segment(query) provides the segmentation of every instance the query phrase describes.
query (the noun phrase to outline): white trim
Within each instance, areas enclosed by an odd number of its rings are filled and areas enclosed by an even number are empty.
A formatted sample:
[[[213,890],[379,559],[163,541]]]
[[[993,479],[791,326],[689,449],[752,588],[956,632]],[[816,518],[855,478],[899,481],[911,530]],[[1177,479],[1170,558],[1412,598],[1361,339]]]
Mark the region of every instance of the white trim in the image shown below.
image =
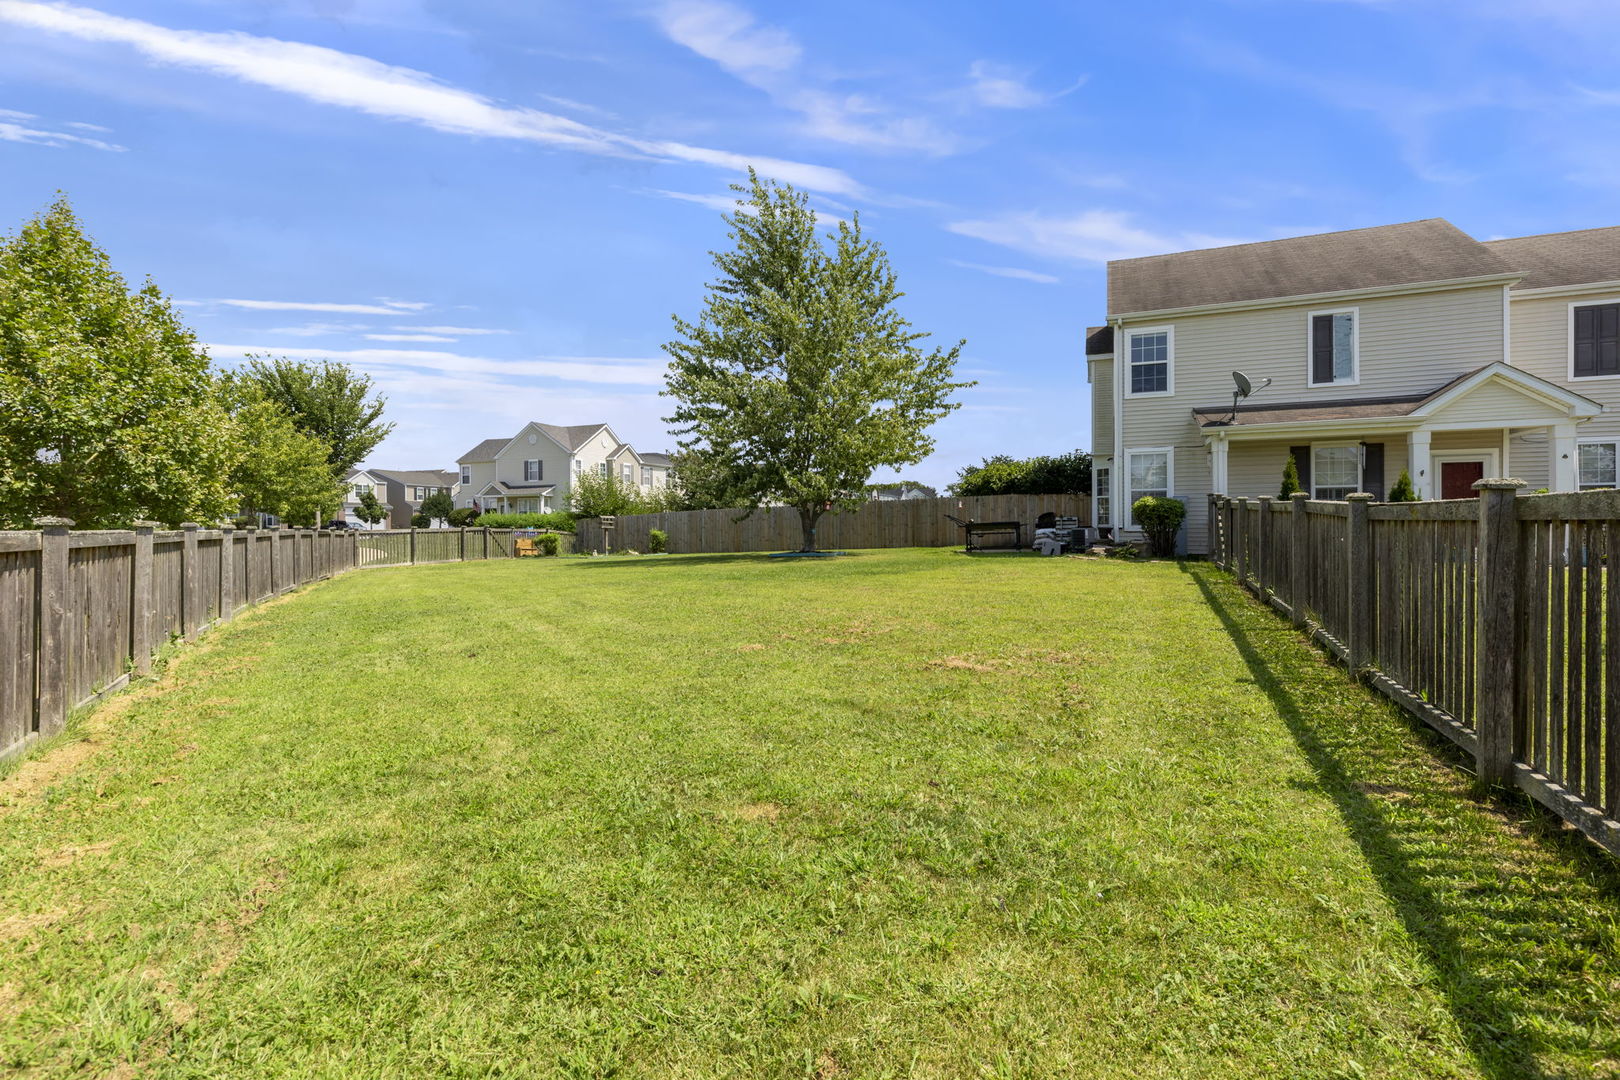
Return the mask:
[[[1110,527],[1118,530],[1118,509],[1122,492],[1119,470],[1120,463],[1124,461],[1124,409],[1123,380],[1120,373],[1120,363],[1116,358],[1112,377],[1114,420],[1112,453],[1113,469],[1111,475],[1112,516],[1116,523]],[[1124,326],[1123,320],[1113,319],[1115,351],[1117,357],[1119,342],[1123,340]]]
[[[1117,528],[1136,528],[1132,518],[1132,508],[1136,499],[1135,490],[1131,485],[1131,456],[1140,454],[1161,453],[1166,456],[1166,498],[1175,494],[1175,446],[1157,446],[1155,447],[1132,447],[1125,451],[1123,479],[1126,493],[1125,512]],[[1115,517],[1120,518],[1116,508]]]
[[[1605,281],[1526,289],[1510,290],[1511,298],[1516,299],[1538,299],[1589,292],[1620,289],[1620,280]]]
[[[1603,306],[1620,303],[1620,295],[1609,297],[1588,299],[1568,302],[1567,309],[1566,339],[1568,377],[1571,382],[1582,383],[1620,379],[1620,374],[1604,375],[1576,376],[1574,369],[1574,332],[1575,310],[1580,307]]]
[[[1582,490],[1581,485],[1579,451],[1581,446],[1592,444],[1608,444],[1615,447],[1617,458],[1617,474],[1620,474],[1620,435],[1616,436],[1577,438],[1576,443],[1576,456],[1574,464],[1575,482],[1575,490]],[[1620,481],[1620,475],[1617,475],[1617,481]]]
[[[1503,363],[1512,366],[1511,305],[1511,290],[1507,285],[1502,286],[1503,298]]]
[[[1356,466],[1355,491],[1363,490],[1363,485],[1365,466],[1365,454],[1364,443],[1360,440],[1341,440],[1309,443],[1311,457],[1310,464],[1311,476],[1310,495],[1312,499],[1322,498],[1317,493],[1319,487],[1318,480],[1320,472],[1316,458],[1318,450],[1341,449],[1347,448],[1356,450]]]
[[[1126,331],[1123,372],[1126,396],[1137,398],[1169,397],[1174,395],[1175,373],[1175,338],[1173,325],[1134,327]],[[1166,389],[1162,391],[1134,392],[1129,389],[1134,365],[1131,358],[1132,338],[1137,335],[1162,334],[1166,335]]]
[[[1361,320],[1361,312],[1359,306],[1317,309],[1306,311],[1306,384],[1308,388],[1321,388],[1359,385],[1360,379],[1359,333]],[[1352,314],[1352,374],[1349,379],[1314,382],[1314,345],[1312,325],[1318,315]]]
[[[1177,316],[1310,304],[1320,302],[1349,301],[1380,297],[1443,291],[1454,291],[1500,284],[1510,284],[1523,279],[1524,273],[1517,272],[1359,289],[1324,292],[1141,311],[1113,313],[1110,317],[1117,320],[1140,319],[1160,319]]]
[[[1106,499],[1112,519],[1114,504],[1112,493],[1114,478],[1113,458],[1109,457],[1095,462],[1093,468],[1094,480],[1098,472],[1107,472],[1107,491],[1102,490],[1103,485],[1093,484],[1096,494],[1092,500],[1092,524],[1094,528],[1112,527],[1112,521],[1102,521],[1101,506]]]
[[[1483,467],[1482,478],[1492,478],[1501,474],[1499,452],[1495,449],[1484,449],[1468,450],[1449,449],[1431,453],[1430,460],[1434,478],[1435,499],[1444,499],[1443,476],[1443,466],[1447,463],[1472,462],[1481,462]]]

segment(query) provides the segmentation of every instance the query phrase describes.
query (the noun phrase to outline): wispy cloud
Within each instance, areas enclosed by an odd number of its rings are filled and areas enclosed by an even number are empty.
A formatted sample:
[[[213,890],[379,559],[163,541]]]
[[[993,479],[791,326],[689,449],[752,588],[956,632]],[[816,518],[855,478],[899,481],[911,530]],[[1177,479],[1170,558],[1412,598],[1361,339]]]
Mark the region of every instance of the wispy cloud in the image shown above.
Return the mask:
[[[751,165],[766,174],[812,190],[856,194],[861,186],[841,169],[620,134],[531,108],[502,105],[478,93],[454,86],[423,72],[324,47],[242,33],[177,30],[84,7],[22,0],[0,0],[0,21],[90,41],[127,45],[155,62],[208,72],[322,103],[452,134],[515,139],[586,154],[686,162],[741,172]]]
[[[503,335],[513,333],[506,329],[450,326],[414,326],[406,327],[402,326],[397,329],[418,333],[451,335],[456,337],[469,336]]]
[[[369,324],[315,322],[294,326],[280,327],[268,329],[265,333],[285,336],[312,337],[330,336],[354,333],[371,329]]]
[[[387,342],[449,343],[456,341],[456,337],[421,333],[367,333],[362,336],[368,340]]]
[[[1078,89],[1088,80],[1083,76],[1063,89],[1055,92],[1044,92],[1031,87],[1027,81],[1027,73],[1011,67],[980,59],[969,66],[969,94],[976,103],[987,108],[1012,109],[1027,109],[1045,105]]]
[[[803,71],[803,49],[788,31],[758,23],[750,12],[723,0],[667,0],[656,10],[655,19],[667,38],[718,64],[729,73],[768,94],[778,104],[801,115],[805,132],[820,139],[871,149],[918,151],[936,155],[952,154],[964,145],[962,138],[926,117],[897,114],[891,106],[869,95],[829,92]]]
[[[946,259],[948,263],[958,267],[977,271],[997,276],[1043,284],[1059,284],[1061,279],[1052,275],[1020,268],[989,265],[954,259]]]
[[[946,224],[949,231],[1036,255],[1095,262],[1247,242],[1243,239],[1225,238],[1197,232],[1156,231],[1134,224],[1133,215],[1122,211],[1090,210],[1067,216],[1055,216],[1032,212],[1019,212],[986,219],[957,221]]]
[[[57,123],[43,119],[32,113],[9,109],[0,109],[0,141],[4,141],[59,148],[79,146],[110,152],[124,152],[126,147],[104,140],[60,130],[64,128],[107,134],[111,129],[93,124],[71,121]]]
[[[752,215],[756,213],[755,209],[745,202],[739,205],[736,195],[726,195],[682,192],[659,189],[645,189],[644,194],[692,203],[725,213],[742,213]],[[828,211],[812,207],[812,212],[818,225],[834,227],[846,219]]]
[[[402,367],[448,374],[480,374],[507,377],[544,377],[573,382],[636,386],[663,385],[668,362],[655,358],[550,357],[513,360],[473,356],[444,351],[391,349],[361,349],[339,350],[222,343],[205,345],[210,354],[220,357],[235,357],[266,352],[295,359],[333,359],[365,368],[382,367]]]
[[[422,302],[388,301],[378,304],[308,301],[286,301],[225,298],[214,300],[187,302],[191,304],[220,304],[248,310],[279,311],[306,311],[339,314],[388,315],[396,316],[424,309],[430,305]]]

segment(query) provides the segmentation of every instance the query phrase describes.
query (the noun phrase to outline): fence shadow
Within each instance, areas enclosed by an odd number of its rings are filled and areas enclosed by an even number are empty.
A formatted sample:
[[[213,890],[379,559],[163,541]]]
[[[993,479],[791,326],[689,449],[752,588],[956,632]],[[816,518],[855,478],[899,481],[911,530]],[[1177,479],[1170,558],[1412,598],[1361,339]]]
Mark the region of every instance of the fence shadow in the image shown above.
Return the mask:
[[[1609,904],[1620,903],[1620,869],[1603,853],[1541,808],[1514,799],[1461,816],[1449,811],[1469,798],[1454,776],[1411,766],[1413,756],[1438,755],[1449,770],[1465,762],[1460,752],[1402,711],[1349,681],[1342,669],[1323,665],[1322,655],[1215,566],[1182,564],[1222,623],[1260,689],[1270,698],[1317,777],[1315,787],[1330,798],[1402,924],[1425,958],[1471,1052],[1484,1075],[1503,1080],[1548,1076],[1536,1061],[1540,1053],[1588,1055],[1612,1016],[1577,992],[1585,958],[1612,950],[1603,931],[1569,919],[1571,905],[1591,901],[1593,891]],[[1310,695],[1325,678],[1342,680],[1345,697],[1360,697],[1422,744],[1403,769],[1377,737],[1311,703]],[[1542,859],[1551,856],[1559,872],[1535,878],[1503,859],[1511,845],[1502,840],[1516,828]],[[1510,820],[1488,826],[1495,843],[1482,836],[1478,818],[1494,809]],[[1394,801],[1409,799],[1416,805],[1398,810]]]

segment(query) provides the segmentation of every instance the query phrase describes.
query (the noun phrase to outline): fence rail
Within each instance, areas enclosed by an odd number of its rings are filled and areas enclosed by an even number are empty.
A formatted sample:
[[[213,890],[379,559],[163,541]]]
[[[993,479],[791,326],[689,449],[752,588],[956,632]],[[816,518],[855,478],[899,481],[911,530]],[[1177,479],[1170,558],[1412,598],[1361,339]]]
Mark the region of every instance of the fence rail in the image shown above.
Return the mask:
[[[37,739],[60,731],[70,710],[124,687],[132,676],[146,674],[159,647],[172,639],[192,640],[206,628],[302,584],[360,568],[514,556],[512,529],[344,531],[203,529],[189,524],[179,530],[72,531],[61,519],[43,519],[39,531],[0,532],[0,760],[16,754]]]
[[[1054,494],[961,497],[867,502],[854,512],[824,514],[817,524],[817,546],[826,549],[853,548],[941,547],[962,544],[962,530],[945,516],[978,521],[1020,521],[1030,526],[1042,512],[1074,517],[1089,526],[1091,519],[1089,495]],[[649,550],[651,529],[665,532],[670,553],[720,553],[798,550],[803,532],[797,510],[772,506],[738,520],[741,510],[684,511],[618,516],[610,539],[613,549]],[[576,524],[576,543],[581,551],[603,551],[607,542],[597,519],[583,519]]]
[[[1210,497],[1212,558],[1379,689],[1474,756],[1482,779],[1516,785],[1613,853],[1620,856],[1620,585],[1610,573],[1620,565],[1620,491],[1519,496],[1517,481],[1485,480],[1478,499],[1373,505],[1369,495],[1353,495],[1345,502]]]

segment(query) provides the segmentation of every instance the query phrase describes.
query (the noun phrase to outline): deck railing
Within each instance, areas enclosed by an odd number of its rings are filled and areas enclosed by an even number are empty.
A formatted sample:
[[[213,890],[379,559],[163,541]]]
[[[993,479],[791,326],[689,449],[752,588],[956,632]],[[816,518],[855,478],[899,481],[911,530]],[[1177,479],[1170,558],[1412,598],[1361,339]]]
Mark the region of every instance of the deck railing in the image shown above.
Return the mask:
[[[1210,497],[1212,558],[1381,691],[1473,755],[1481,777],[1492,783],[1516,785],[1612,852],[1620,856],[1620,592],[1608,572],[1620,563],[1620,491],[1518,496],[1518,481],[1481,480],[1477,500],[1374,504],[1370,495],[1352,495],[1344,502],[1316,501],[1298,493],[1289,500]]]

